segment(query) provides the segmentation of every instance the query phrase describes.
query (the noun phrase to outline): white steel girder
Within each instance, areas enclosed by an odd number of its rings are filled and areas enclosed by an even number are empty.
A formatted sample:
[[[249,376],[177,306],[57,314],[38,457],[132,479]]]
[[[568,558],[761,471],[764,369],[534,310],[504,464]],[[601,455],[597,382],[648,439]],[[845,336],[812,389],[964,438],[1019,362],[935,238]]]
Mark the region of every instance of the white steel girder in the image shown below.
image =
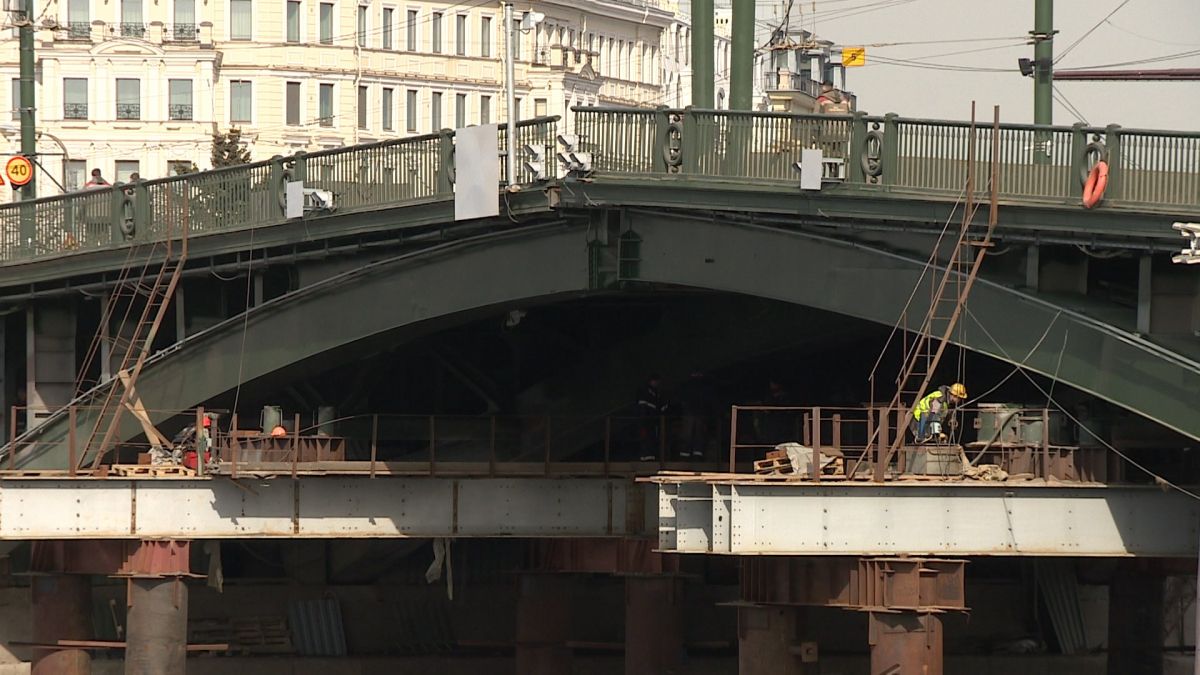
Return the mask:
[[[969,484],[955,485],[854,485],[832,486],[790,483],[659,482],[659,547],[662,551],[754,555],[1124,556],[1196,557],[1200,503],[1178,491],[1149,487],[1064,487]]]
[[[57,479],[37,478],[0,480],[0,540],[69,539],[115,539],[479,537],[585,537],[632,536],[653,532],[653,510],[647,513],[645,504],[654,487],[622,479],[546,478],[322,477],[263,479]]]

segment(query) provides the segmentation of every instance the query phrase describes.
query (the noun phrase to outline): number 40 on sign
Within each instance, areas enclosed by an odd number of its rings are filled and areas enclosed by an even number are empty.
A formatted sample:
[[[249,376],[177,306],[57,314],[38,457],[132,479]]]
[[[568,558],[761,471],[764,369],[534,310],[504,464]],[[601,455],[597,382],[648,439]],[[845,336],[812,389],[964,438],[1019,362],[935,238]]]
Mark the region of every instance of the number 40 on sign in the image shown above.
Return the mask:
[[[10,183],[15,187],[19,187],[29,183],[33,176],[33,166],[29,159],[23,156],[14,156],[7,162],[4,173]]]

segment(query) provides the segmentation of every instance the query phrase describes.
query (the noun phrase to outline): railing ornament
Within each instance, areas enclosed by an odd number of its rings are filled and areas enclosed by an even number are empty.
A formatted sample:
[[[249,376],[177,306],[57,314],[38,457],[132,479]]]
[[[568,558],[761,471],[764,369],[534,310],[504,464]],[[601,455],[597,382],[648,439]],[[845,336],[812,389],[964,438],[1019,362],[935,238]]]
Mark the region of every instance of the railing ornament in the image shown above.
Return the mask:
[[[1108,155],[1108,149],[1105,142],[1104,134],[1100,132],[1095,132],[1091,134],[1091,140],[1087,145],[1085,149],[1085,157],[1083,165],[1080,169],[1079,180],[1081,186],[1086,184],[1092,168],[1100,161],[1107,161]]]
[[[875,183],[883,174],[883,163],[882,150],[884,134],[880,127],[880,122],[871,122],[871,129],[866,133],[862,150],[861,161],[864,174]]]
[[[682,141],[683,129],[682,116],[678,114],[672,114],[667,129],[667,144],[663,150],[664,160],[668,173],[682,173],[683,154]]]

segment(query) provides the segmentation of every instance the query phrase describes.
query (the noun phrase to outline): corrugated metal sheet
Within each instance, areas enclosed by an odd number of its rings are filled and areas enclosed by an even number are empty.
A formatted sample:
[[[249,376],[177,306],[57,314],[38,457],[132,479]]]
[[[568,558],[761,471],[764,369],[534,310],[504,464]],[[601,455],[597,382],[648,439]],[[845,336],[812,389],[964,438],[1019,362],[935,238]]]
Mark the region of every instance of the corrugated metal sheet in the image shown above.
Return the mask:
[[[343,656],[347,655],[345,636],[339,600],[334,595],[318,600],[303,600],[289,602],[289,625],[291,630],[293,645],[298,653],[305,656]]]
[[[1047,558],[1034,560],[1037,583],[1051,619],[1054,630],[1063,653],[1067,655],[1081,654],[1086,652],[1088,643],[1080,606],[1076,572],[1073,560],[1064,558]]]

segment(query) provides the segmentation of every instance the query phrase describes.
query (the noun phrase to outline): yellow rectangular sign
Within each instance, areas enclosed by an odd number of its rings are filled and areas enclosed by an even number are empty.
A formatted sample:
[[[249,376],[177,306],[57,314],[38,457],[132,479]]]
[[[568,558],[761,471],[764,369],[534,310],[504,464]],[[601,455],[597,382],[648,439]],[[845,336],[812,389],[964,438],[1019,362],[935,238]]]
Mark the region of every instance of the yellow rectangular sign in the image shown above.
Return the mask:
[[[843,48],[842,55],[842,64],[846,67],[856,67],[865,65],[865,47],[854,47],[852,48]]]

